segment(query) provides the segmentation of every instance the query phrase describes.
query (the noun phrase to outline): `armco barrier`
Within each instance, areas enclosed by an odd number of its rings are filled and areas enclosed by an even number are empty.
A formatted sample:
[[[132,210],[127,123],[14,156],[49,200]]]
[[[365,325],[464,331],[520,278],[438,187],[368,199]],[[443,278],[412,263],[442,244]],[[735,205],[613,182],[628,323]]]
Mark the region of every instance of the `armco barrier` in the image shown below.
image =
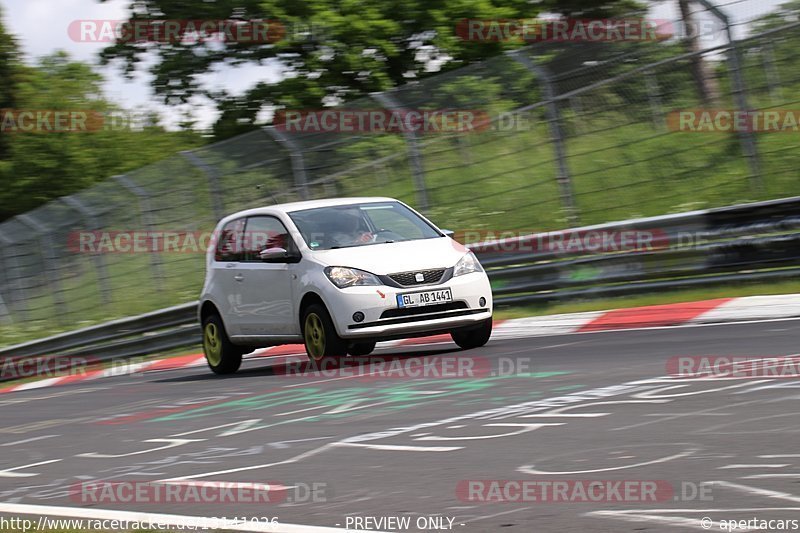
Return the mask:
[[[656,236],[646,249],[589,253],[582,249],[536,250],[525,244],[545,239],[548,234],[532,234],[505,240],[476,243],[467,245],[478,254],[492,281],[496,307],[502,306],[637,294],[751,281],[796,279],[800,272],[800,196],[784,199],[575,228],[558,232],[566,235],[631,231],[648,232]],[[196,323],[197,301],[70,332],[0,350],[0,358],[51,355],[89,355],[99,360],[147,355],[171,349],[199,345],[202,337]]]
[[[474,244],[469,247],[478,253],[491,278],[496,305],[512,305],[582,298],[623,295],[736,282],[791,278],[797,274],[795,267],[800,266],[800,196],[777,200],[569,229],[558,233],[577,235],[619,233],[625,231],[649,232],[654,238],[651,246],[624,252],[606,251],[590,253],[580,249],[545,250],[529,252],[531,242],[539,242],[543,235],[528,235],[506,241],[493,241]]]

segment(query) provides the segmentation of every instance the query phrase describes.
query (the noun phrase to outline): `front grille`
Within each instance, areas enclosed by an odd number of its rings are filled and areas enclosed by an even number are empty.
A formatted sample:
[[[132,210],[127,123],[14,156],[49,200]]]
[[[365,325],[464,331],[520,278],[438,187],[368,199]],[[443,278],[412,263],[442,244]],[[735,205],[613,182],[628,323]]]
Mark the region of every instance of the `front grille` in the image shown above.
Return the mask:
[[[433,269],[431,270],[427,270],[413,271],[391,274],[388,276],[395,282],[403,286],[412,286],[439,283],[445,274],[445,269]],[[416,280],[416,275],[421,273],[425,279],[421,282]]]
[[[425,306],[406,308],[389,309],[384,311],[380,317],[381,319],[403,317],[436,313],[464,309],[468,307],[465,302],[448,302],[448,303]]]

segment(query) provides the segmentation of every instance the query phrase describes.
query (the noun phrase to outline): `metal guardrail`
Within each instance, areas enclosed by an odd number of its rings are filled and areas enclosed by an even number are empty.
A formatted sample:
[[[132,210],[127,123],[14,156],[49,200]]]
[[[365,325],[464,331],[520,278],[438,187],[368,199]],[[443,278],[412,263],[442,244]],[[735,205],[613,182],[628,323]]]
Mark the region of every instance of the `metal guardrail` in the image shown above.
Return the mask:
[[[777,200],[589,226],[542,234],[534,234],[467,245],[480,257],[492,282],[496,307],[626,295],[741,282],[792,279],[800,275],[800,196]],[[139,356],[201,344],[201,335],[196,323],[196,301],[153,312],[102,324],[0,350],[0,358],[57,355],[91,354],[93,359],[102,360]],[[653,237],[646,248],[622,251],[604,250],[589,253],[584,247],[552,246],[552,242],[569,242],[570,236],[607,235],[626,231],[646,232]],[[541,242],[550,244],[537,249]]]
[[[584,249],[570,250],[565,247],[547,247],[529,252],[538,242],[553,242],[553,233],[523,236],[515,239],[485,242],[470,246],[480,257],[492,280],[496,306],[534,304],[572,299],[627,295],[692,287],[775,279],[789,279],[797,275],[800,264],[800,196],[783,199],[570,229],[554,233],[565,238],[595,233],[605,235],[630,231],[649,233],[653,238],[650,246],[622,252],[613,250],[587,254]]]
[[[167,350],[201,344],[200,330],[196,327],[197,313],[197,301],[131,317],[117,320],[13,346],[0,350],[0,359],[30,357],[62,356],[91,354],[93,361],[104,361],[114,359],[147,355]],[[0,374],[0,381],[11,379]]]

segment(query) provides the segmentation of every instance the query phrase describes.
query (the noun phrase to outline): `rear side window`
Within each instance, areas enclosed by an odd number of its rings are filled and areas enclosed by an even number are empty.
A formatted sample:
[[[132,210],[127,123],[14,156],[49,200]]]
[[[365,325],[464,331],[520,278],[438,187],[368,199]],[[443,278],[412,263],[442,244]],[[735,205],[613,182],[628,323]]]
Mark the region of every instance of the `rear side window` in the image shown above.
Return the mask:
[[[225,225],[220,234],[217,244],[215,255],[215,261],[232,262],[237,262],[243,260],[243,247],[242,243],[244,233],[245,219],[239,219],[232,221]]]

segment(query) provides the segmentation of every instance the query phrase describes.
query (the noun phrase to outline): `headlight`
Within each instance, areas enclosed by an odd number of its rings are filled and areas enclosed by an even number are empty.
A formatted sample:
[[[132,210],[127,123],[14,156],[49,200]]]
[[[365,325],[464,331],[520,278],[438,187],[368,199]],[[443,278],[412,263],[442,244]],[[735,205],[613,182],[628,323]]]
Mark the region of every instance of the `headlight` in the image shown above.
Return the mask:
[[[470,251],[455,265],[453,275],[454,277],[475,272],[483,272],[483,269],[480,264],[474,253]]]
[[[339,288],[345,288],[355,286],[382,285],[381,281],[375,275],[368,272],[356,269],[344,267],[327,267],[324,271],[326,275],[331,281],[335,285]]]

